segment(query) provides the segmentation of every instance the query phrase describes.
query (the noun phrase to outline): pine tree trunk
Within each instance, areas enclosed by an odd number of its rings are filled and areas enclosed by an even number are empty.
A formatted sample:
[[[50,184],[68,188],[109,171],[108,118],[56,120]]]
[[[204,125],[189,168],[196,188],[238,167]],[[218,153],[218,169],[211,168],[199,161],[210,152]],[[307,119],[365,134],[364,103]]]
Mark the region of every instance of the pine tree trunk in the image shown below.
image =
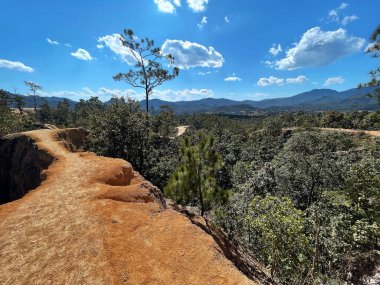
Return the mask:
[[[147,89],[146,91],[146,114],[148,114],[149,110],[149,101],[148,103],[149,95]]]
[[[34,110],[36,113],[36,96],[35,91],[33,96],[34,100]]]

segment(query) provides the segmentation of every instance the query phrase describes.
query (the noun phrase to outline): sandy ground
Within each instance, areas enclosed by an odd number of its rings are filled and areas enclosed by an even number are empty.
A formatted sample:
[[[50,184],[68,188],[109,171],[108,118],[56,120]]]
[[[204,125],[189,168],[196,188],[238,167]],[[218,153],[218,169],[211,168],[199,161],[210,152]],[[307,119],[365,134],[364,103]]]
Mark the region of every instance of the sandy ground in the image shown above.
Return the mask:
[[[175,127],[177,128],[177,132],[176,137],[179,137],[183,135],[190,126],[177,126],[179,127]]]
[[[47,171],[47,178],[40,187],[30,192],[19,200],[0,206],[0,281],[1,285],[34,284],[194,284],[260,284],[250,280],[238,270],[224,255],[213,239],[200,228],[193,224],[183,215],[171,209],[165,209],[158,199],[154,199],[154,187],[133,171],[130,164],[122,160],[95,156],[91,153],[72,153],[57,138],[57,130],[39,130],[26,133],[37,141],[38,147],[47,150],[57,158]]]

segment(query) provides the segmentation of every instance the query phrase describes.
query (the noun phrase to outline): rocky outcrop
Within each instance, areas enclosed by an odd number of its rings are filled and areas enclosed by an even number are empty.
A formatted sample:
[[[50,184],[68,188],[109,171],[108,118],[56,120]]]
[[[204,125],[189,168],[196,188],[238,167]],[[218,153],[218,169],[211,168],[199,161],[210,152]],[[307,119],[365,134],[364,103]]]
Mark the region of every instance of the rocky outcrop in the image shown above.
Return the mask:
[[[49,165],[53,162],[54,157],[44,150],[38,148],[32,139],[26,135],[20,134],[18,135],[11,135],[0,139],[0,204],[12,201],[21,198],[27,192],[38,187],[45,178],[43,174],[43,170],[47,169]]]
[[[190,217],[172,205],[167,205],[159,190],[135,171],[129,163],[123,160],[97,156],[93,153],[77,152],[85,136],[85,131],[76,129],[62,130],[53,129],[33,131],[9,137],[2,144],[2,154],[11,166],[3,173],[8,186],[7,191],[25,193],[27,188],[15,185],[30,185],[37,188],[28,192],[20,199],[0,205],[0,284],[185,284],[272,284],[260,264],[242,259],[238,249],[229,247],[228,241],[199,217]],[[28,173],[31,167],[35,176],[27,174],[34,184],[18,173]],[[41,171],[45,179],[40,176]]]

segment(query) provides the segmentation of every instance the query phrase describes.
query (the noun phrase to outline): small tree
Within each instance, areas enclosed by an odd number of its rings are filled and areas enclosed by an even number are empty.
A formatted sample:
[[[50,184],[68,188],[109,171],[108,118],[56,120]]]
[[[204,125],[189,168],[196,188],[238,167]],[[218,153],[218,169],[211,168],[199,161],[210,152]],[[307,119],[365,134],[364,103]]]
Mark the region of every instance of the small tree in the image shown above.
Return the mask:
[[[261,253],[261,257],[263,261],[270,265],[272,277],[278,277],[293,284],[292,280],[285,280],[297,277],[298,280],[307,270],[306,257],[309,251],[309,247],[308,240],[303,231],[303,222],[302,212],[294,207],[290,199],[285,197],[281,198],[270,196],[263,198],[256,196],[251,202],[249,206],[249,212],[247,217],[250,227],[253,232],[254,241],[252,243],[255,251]]]
[[[115,81],[119,81],[124,80],[133,87],[137,88],[141,88],[145,90],[146,108],[147,115],[149,111],[149,102],[148,104],[149,97],[157,86],[161,85],[165,82],[174,79],[179,73],[179,69],[175,66],[171,74],[170,72],[162,67],[162,63],[160,61],[165,60],[170,63],[174,63],[174,58],[170,55],[162,55],[160,48],[154,46],[154,41],[147,38],[144,38],[140,40],[137,39],[132,30],[124,30],[124,36],[120,36],[120,40],[123,46],[128,48],[136,62],[134,69],[126,73],[120,73],[114,76]]]
[[[9,107],[8,104],[9,106],[10,97],[8,92],[2,89],[0,89],[0,137],[6,134],[14,132],[20,131],[22,126],[22,123],[19,117],[15,115]]]
[[[22,117],[23,115],[23,110],[24,112],[23,108],[25,105],[26,104],[23,97],[19,96],[15,96],[14,101],[15,101],[15,105],[19,112]]]
[[[31,81],[24,81],[24,84],[28,87],[29,91],[29,92],[33,93],[28,95],[33,96],[34,102],[34,110],[36,113],[37,108],[36,97],[36,91],[41,90],[42,88],[41,86]]]
[[[5,90],[1,89],[0,90],[0,107],[5,108],[3,109],[7,109],[8,107],[8,103],[10,99],[9,95]]]
[[[185,137],[181,152],[182,156],[181,160],[181,164],[172,175],[167,185],[164,189],[166,195],[176,200],[178,203],[186,205],[199,205],[201,209],[201,215],[204,216],[205,211],[210,210],[214,204],[224,204],[228,198],[228,192],[219,188],[216,181],[217,170],[222,166],[222,162],[220,156],[215,150],[215,141],[213,137],[205,137],[201,135],[200,141],[197,146],[191,145],[189,139]]]
[[[67,127],[70,125],[71,121],[72,113],[70,109],[69,101],[67,99],[63,99],[65,100],[59,102],[55,111],[54,118],[55,116],[55,123],[59,126],[63,127]]]
[[[45,100],[43,104],[41,104],[40,108],[37,113],[38,117],[39,120],[43,123],[48,123],[52,124],[53,122],[53,112],[48,102]]]
[[[146,139],[145,132],[145,116],[138,102],[128,99],[127,101],[123,98],[113,98],[112,103],[104,107],[104,110],[96,114],[89,116],[89,127],[91,130],[87,144],[88,149],[101,155],[126,159],[139,171],[142,171],[144,166],[144,140]]]
[[[368,94],[371,96],[376,96],[378,101],[378,104],[380,104],[380,66],[379,68],[372,70],[369,72],[370,76],[371,77],[369,82],[363,84],[359,84],[359,88],[366,87],[376,87],[374,93],[375,94]],[[370,39],[372,43],[367,49],[366,51],[367,53],[371,53],[374,58],[376,58],[380,57],[380,24],[373,33]]]
[[[18,95],[17,90],[18,89],[14,88],[14,102],[15,106],[19,112],[22,117],[23,115],[23,108],[26,104],[24,98]]]

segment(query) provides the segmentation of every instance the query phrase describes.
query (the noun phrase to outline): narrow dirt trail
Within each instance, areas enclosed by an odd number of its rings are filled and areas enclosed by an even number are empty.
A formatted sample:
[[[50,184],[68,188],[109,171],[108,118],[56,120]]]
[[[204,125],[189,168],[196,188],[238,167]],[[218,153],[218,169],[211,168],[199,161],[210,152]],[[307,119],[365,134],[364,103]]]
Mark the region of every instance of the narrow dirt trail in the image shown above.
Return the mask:
[[[42,130],[28,134],[37,140],[37,145],[55,155],[57,159],[48,170],[48,179],[36,190],[29,193],[22,199],[0,206],[0,246],[0,254],[1,258],[0,273],[3,284],[81,284],[81,280],[86,279],[87,283],[112,284],[113,276],[107,268],[107,258],[102,241],[93,239],[94,234],[99,234],[98,230],[104,233],[107,229],[87,213],[82,204],[84,199],[89,194],[83,184],[85,178],[91,175],[90,161],[80,158],[80,154],[71,152],[65,148],[62,142],[57,141],[51,130]],[[8,210],[4,218],[3,212],[4,208]]]
[[[198,284],[261,284],[247,278],[225,257],[221,249],[209,235],[193,224],[183,215],[172,209],[166,207],[159,190],[145,180],[124,160],[99,157],[94,154],[81,152],[75,153],[69,151],[64,142],[58,139],[59,130],[39,130],[25,133],[36,141],[36,145],[52,154],[56,159],[47,171],[47,179],[36,189],[30,192],[20,199],[0,206],[0,283],[5,285],[26,284]]]
[[[349,134],[365,134],[374,137],[380,137],[380,131],[378,130],[363,130],[353,129],[335,128],[314,128],[314,129],[322,131],[333,132],[339,132]],[[290,128],[284,128],[283,131],[290,130],[294,131],[292,130],[303,129],[299,127],[292,127]],[[263,130],[260,130],[256,132],[260,132]]]
[[[341,132],[351,134],[355,134],[364,133],[370,136],[379,137],[380,137],[380,131],[376,131],[362,130],[351,129],[335,128],[320,128],[320,130],[325,131],[330,131]]]

